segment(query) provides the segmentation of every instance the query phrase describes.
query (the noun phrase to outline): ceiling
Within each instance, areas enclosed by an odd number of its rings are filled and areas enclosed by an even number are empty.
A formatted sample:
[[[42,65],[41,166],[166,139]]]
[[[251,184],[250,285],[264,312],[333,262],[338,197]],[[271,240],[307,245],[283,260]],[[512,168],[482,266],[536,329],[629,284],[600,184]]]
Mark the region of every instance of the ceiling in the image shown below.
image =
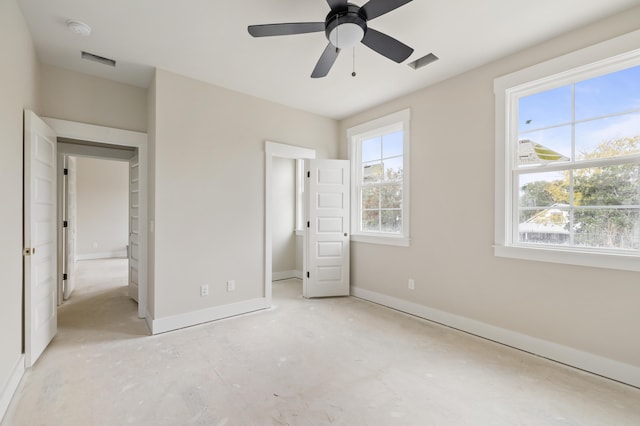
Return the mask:
[[[482,0],[415,0],[368,23],[370,27],[386,33],[415,49],[413,55],[401,65],[390,61],[360,43],[355,50],[356,77],[351,77],[355,55],[352,49],[343,50],[327,77],[313,80],[310,75],[327,42],[324,33],[258,38],[251,37],[246,30],[248,25],[270,23],[323,21],[330,9],[325,0],[111,0],[18,0],[32,35],[40,61],[79,72],[148,88],[155,67],[331,118],[340,119],[378,104],[458,74],[576,28],[639,5],[640,0]],[[90,37],[84,37],[68,31],[66,23],[70,19],[83,21],[93,29]],[[81,59],[81,50],[116,60],[118,65],[114,68]],[[411,69],[407,63],[433,52],[440,60],[418,70]],[[366,0],[353,0],[362,7]]]

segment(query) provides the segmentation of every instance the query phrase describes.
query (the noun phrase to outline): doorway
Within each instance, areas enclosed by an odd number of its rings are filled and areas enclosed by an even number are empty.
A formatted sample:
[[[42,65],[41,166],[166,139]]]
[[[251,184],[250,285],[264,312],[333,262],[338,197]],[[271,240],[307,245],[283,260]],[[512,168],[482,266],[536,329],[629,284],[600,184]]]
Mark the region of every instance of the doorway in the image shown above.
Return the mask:
[[[272,199],[273,217],[272,228],[272,281],[279,281],[296,278],[302,280],[302,249],[303,231],[301,215],[303,191],[301,192],[304,182],[301,178],[303,173],[304,166],[303,161],[278,157],[273,157],[272,180]]]
[[[25,246],[23,259],[24,277],[24,339],[25,367],[31,367],[50,343],[57,331],[57,300],[62,292],[58,281],[63,279],[61,264],[61,247],[58,243],[64,225],[57,208],[59,204],[57,194],[61,193],[58,176],[60,160],[58,152],[62,144],[76,145],[74,154],[80,155],[108,157],[115,152],[128,151],[127,156],[132,171],[135,167],[135,183],[130,179],[131,194],[136,193],[136,205],[130,207],[130,234],[135,234],[138,271],[135,284],[138,301],[137,313],[139,318],[147,318],[147,281],[147,135],[143,133],[54,119],[38,117],[33,111],[24,110],[24,204],[23,237]]]
[[[58,305],[70,298],[76,286],[76,267],[79,262],[97,259],[122,259],[129,263],[130,181],[130,159],[136,155],[136,149],[125,147],[112,147],[113,155],[107,156],[104,150],[91,157],[87,152],[81,156],[71,155],[81,143],[81,141],[58,140],[58,161],[59,175],[58,213],[62,227],[59,231],[59,292]],[[88,151],[84,145],[83,150]]]
[[[147,231],[149,222],[147,216],[147,175],[148,171],[147,158],[147,135],[143,133],[48,118],[43,118],[44,122],[56,133],[58,141],[58,156],[68,155],[129,161],[131,167],[135,169],[135,183],[132,178],[131,185],[135,185],[131,192],[135,194],[135,202],[130,202],[130,235],[133,235],[134,247],[129,243],[129,258],[135,250],[136,271],[130,275],[135,278],[138,298],[138,318],[147,318],[148,307],[147,286]]]
[[[267,141],[265,144],[265,245],[265,288],[264,292],[267,306],[271,306],[272,302],[273,260],[273,241],[274,197],[274,163],[282,159],[298,160],[305,159],[315,159],[316,155],[315,150],[296,146],[283,144]]]

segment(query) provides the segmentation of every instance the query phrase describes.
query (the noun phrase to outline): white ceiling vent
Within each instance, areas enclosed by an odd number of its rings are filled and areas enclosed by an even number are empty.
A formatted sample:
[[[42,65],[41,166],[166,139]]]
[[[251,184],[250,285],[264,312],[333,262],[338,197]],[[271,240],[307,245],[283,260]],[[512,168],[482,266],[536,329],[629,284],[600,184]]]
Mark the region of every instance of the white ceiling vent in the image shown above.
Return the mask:
[[[116,65],[116,61],[112,59],[104,57],[89,53],[85,51],[82,51],[81,57],[84,59],[100,63],[108,66],[115,67]]]
[[[409,66],[415,70],[417,70],[429,64],[438,60],[439,58],[435,55],[432,53],[430,53],[408,64]]]

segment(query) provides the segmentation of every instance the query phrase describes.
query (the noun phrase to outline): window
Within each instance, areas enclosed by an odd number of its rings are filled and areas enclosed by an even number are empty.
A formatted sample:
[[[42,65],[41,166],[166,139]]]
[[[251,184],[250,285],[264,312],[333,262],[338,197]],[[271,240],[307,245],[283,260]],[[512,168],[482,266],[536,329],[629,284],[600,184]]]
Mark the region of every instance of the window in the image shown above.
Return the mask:
[[[498,170],[496,193],[496,255],[503,256],[633,270],[640,269],[640,50],[565,70],[555,68],[553,74],[541,75],[548,69],[560,66],[561,61],[554,61],[496,80],[496,116],[497,122],[496,163]]]
[[[347,130],[351,151],[352,189],[352,241],[409,246],[409,110],[404,110]]]

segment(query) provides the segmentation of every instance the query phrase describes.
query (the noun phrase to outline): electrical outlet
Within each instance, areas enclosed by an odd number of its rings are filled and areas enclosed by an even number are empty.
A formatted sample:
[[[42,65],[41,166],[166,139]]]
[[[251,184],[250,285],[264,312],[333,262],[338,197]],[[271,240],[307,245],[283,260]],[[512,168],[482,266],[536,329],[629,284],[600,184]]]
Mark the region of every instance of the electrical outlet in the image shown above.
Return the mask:
[[[207,285],[201,285],[200,288],[200,295],[201,297],[208,296],[209,294],[209,286]]]
[[[231,280],[227,281],[227,290],[228,292],[235,291],[235,280]]]
[[[415,290],[415,284],[414,279],[409,279],[408,282],[408,288],[411,290]]]

